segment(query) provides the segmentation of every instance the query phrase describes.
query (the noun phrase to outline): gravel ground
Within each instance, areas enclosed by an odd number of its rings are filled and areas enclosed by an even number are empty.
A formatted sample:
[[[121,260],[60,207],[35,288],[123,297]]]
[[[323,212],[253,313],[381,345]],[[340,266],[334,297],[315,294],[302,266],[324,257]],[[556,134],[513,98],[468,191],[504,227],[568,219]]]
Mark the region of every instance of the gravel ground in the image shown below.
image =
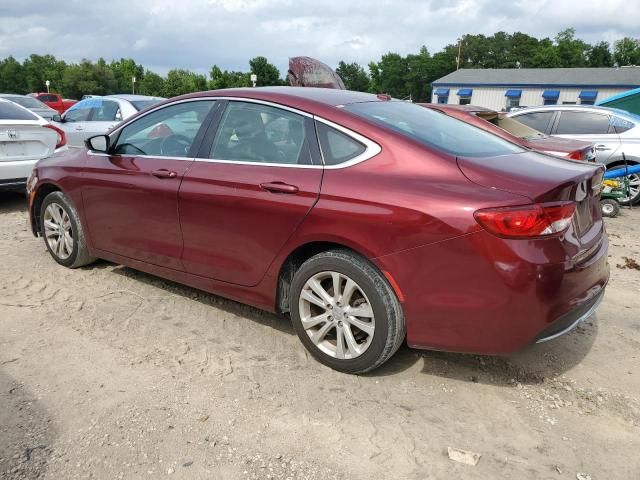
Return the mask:
[[[608,222],[612,276],[605,301],[591,320],[567,336],[506,358],[426,352],[402,348],[388,364],[372,374],[358,377],[336,373],[309,358],[286,319],[107,262],[73,271],[58,266],[49,256],[41,239],[34,239],[28,230],[23,196],[0,194],[0,425],[0,479],[148,479],[153,478],[198,479],[498,479],[639,479],[640,471],[640,273],[635,262],[640,261],[640,207]],[[476,466],[454,462],[447,457],[448,446],[481,454]]]

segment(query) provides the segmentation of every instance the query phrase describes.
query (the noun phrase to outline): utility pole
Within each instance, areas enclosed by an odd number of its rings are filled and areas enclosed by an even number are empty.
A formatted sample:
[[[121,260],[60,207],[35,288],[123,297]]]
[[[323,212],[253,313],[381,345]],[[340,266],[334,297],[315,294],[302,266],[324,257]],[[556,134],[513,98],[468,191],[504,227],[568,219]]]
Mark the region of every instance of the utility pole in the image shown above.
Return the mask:
[[[46,80],[45,83],[47,89],[47,93],[49,93],[50,85],[50,81],[48,80]]]
[[[458,42],[458,54],[456,58],[456,70],[459,70],[460,66],[461,59],[461,55],[462,39],[459,39]]]
[[[135,89],[136,77],[134,76],[132,76],[132,94],[135,94]]]

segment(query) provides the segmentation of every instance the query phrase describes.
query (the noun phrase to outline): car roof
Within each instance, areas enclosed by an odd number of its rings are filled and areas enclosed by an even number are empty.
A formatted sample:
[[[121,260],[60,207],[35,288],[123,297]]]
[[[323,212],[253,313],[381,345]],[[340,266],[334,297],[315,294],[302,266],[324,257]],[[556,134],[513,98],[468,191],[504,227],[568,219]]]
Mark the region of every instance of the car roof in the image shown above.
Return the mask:
[[[300,87],[281,86],[277,87],[237,88],[217,90],[188,94],[177,98],[190,98],[208,96],[218,96],[241,97],[269,100],[283,100],[309,102],[319,103],[331,106],[340,106],[355,103],[381,101],[390,100],[391,97],[347,90],[311,87]]]
[[[164,97],[152,96],[139,95],[129,94],[113,94],[104,96],[104,98],[114,98],[121,99],[129,101],[143,100],[152,99],[164,99]],[[91,98],[99,98],[102,96],[95,95]]]
[[[33,98],[26,95],[16,94],[8,93],[0,93],[0,97],[7,98],[13,98],[20,97]]]

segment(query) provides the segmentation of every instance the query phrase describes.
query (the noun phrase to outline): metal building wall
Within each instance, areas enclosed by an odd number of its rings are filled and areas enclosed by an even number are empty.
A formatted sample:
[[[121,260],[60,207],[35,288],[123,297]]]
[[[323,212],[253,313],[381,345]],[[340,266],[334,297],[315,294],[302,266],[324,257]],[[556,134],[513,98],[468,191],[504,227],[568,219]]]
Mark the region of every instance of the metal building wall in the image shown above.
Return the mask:
[[[541,88],[519,87],[510,87],[523,90],[520,100],[520,106],[537,106],[545,104],[542,95],[545,90],[560,90],[560,96],[557,104],[565,102],[571,102],[580,103],[578,96],[582,90],[597,90],[598,94],[597,101],[615,94],[628,90],[627,88],[588,88],[584,87],[570,88],[559,88],[547,87]],[[494,109],[499,111],[505,109],[507,100],[505,94],[509,87],[473,87],[469,85],[461,86],[448,86],[438,85],[434,90],[438,88],[450,88],[447,104],[459,104],[459,97],[456,92],[461,88],[473,88],[473,93],[471,99],[471,104],[474,105]],[[438,98],[434,93],[432,99],[433,104],[438,102]]]

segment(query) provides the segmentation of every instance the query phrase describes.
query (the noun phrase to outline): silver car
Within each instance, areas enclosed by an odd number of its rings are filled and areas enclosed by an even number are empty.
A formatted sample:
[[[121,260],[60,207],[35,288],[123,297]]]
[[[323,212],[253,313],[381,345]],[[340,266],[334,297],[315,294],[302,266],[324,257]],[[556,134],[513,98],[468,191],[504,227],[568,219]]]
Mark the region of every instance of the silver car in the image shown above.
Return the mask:
[[[594,143],[596,152],[596,161],[605,164],[608,169],[625,166],[624,157],[629,166],[640,164],[640,117],[625,111],[603,107],[572,105],[554,105],[530,108],[512,112],[507,115],[545,134],[588,141]],[[630,175],[630,201],[634,204],[640,202],[640,175]]]
[[[105,133],[121,121],[127,119],[141,110],[161,102],[165,98],[139,95],[121,94],[123,95],[94,96],[83,100],[75,104],[60,116],[53,117],[56,125],[66,132],[68,145],[72,147],[84,147],[84,140],[92,136]]]
[[[11,101],[35,113],[46,120],[50,121],[58,112],[54,109],[51,108],[39,100],[30,96],[15,94],[0,94],[0,98]]]

